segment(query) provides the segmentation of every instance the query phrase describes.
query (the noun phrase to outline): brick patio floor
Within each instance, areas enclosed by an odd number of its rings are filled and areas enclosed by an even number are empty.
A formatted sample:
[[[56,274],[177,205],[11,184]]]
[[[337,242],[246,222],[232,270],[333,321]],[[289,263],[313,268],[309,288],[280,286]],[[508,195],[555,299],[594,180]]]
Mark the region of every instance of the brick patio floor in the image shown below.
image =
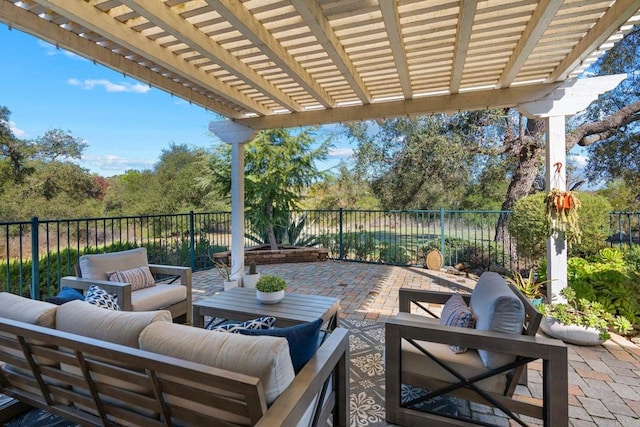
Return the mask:
[[[276,274],[284,278],[288,284],[287,291],[337,297],[341,302],[341,318],[364,319],[382,322],[388,317],[398,312],[398,288],[403,287],[423,289],[472,291],[475,281],[463,277],[411,267],[400,267],[350,262],[329,261],[325,262],[265,265],[257,268],[263,274]],[[569,345],[569,404],[570,426],[640,426],[640,347],[620,337],[615,337],[600,347],[582,347]],[[195,301],[222,289],[222,279],[213,269],[194,273],[193,278],[193,297]],[[515,394],[542,398],[541,364],[537,363],[529,371],[529,384],[527,388],[519,386]],[[500,425],[509,425],[499,414],[488,413],[483,415],[484,421]]]

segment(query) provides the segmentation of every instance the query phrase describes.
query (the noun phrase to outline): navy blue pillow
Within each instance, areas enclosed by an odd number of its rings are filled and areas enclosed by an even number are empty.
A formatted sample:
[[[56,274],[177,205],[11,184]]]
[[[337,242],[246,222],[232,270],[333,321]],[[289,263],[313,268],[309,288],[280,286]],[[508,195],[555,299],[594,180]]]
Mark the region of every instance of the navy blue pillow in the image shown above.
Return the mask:
[[[323,320],[320,318],[314,321],[284,328],[277,328],[261,330],[240,330],[239,333],[245,335],[257,336],[262,335],[281,337],[287,338],[291,358],[296,375],[302,368],[313,356],[317,350],[319,333]]]
[[[63,287],[61,291],[57,295],[53,297],[46,298],[46,302],[52,303],[57,305],[61,305],[68,302],[75,300],[84,300],[84,297],[82,293],[75,289],[67,287]]]

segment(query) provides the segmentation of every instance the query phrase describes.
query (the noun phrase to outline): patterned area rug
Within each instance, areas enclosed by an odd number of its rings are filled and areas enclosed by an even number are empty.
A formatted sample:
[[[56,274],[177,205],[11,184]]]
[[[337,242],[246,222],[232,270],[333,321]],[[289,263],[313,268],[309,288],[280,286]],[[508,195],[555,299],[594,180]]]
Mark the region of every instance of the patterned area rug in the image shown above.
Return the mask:
[[[384,324],[370,321],[340,319],[340,326],[348,328],[351,332],[350,337],[350,380],[351,384],[350,409],[350,427],[381,427],[392,426],[385,421],[385,409],[384,346],[385,342],[384,329]],[[415,408],[451,415],[458,415],[458,404],[456,398],[444,397],[439,397],[422,403]],[[406,401],[422,396],[425,392],[419,388],[402,385],[402,400]]]
[[[383,355],[385,338],[383,324],[370,321],[350,320],[340,319],[340,326],[350,329],[350,381],[351,385],[350,408],[350,427],[385,427],[390,425],[385,422],[385,394],[384,361]],[[38,409],[34,409],[8,422],[7,427],[69,427],[77,425]],[[447,397],[441,397],[422,403],[420,407],[428,410],[455,415],[458,411],[456,399]],[[415,398],[424,393],[419,389],[403,386],[402,390],[403,400]]]

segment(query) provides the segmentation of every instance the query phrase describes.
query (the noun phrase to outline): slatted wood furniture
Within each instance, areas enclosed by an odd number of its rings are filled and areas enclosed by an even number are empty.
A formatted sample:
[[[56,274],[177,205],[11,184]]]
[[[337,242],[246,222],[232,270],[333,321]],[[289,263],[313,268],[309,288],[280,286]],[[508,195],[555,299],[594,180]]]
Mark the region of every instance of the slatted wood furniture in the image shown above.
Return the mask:
[[[286,327],[323,318],[324,322],[323,327],[328,330],[336,329],[339,309],[339,300],[333,297],[319,296],[286,292],[283,300],[277,304],[267,305],[261,303],[257,300],[255,289],[237,287],[214,295],[193,303],[194,326],[204,327],[204,316],[239,321],[243,321],[262,316],[271,316],[276,317],[276,327]]]
[[[268,387],[273,378],[238,373],[241,356],[230,359],[236,370],[223,369],[171,356],[176,349],[174,337],[182,338],[181,349],[192,333],[201,337],[184,352],[191,353],[206,340],[205,361],[211,353],[211,345],[226,340],[239,340],[247,353],[257,340],[263,340],[259,348],[279,349],[278,353],[289,358],[285,339],[270,337],[251,337],[209,331],[172,323],[168,312],[154,312],[105,314],[106,310],[77,301],[60,306],[57,310],[60,326],[95,331],[94,325],[87,326],[71,323],[75,310],[83,310],[83,316],[91,310],[99,310],[97,324],[109,323],[108,331],[97,331],[110,337],[119,336],[120,324],[137,335],[143,348],[160,348],[166,350],[161,353],[134,348],[127,334],[127,345],[88,337],[40,325],[50,324],[56,308],[34,300],[39,305],[28,313],[19,307],[11,314],[26,320],[22,321],[0,317],[0,392],[29,405],[40,408],[82,425],[103,426],[118,424],[146,426],[214,426],[253,425],[266,427],[324,425],[331,419],[334,426],[346,426],[348,422],[348,330],[338,327],[326,339],[309,362],[294,377],[292,366],[287,380]],[[270,352],[253,351],[260,360],[273,357]],[[1,294],[5,303],[15,301]],[[283,364],[266,361],[267,366]]]
[[[408,384],[431,391],[423,399],[445,394],[499,408],[515,420],[520,420],[519,414],[541,419],[545,426],[568,426],[568,393],[567,348],[561,341],[536,336],[541,316],[522,294],[495,273],[484,273],[473,292],[487,292],[487,288],[482,286],[480,281],[489,279],[502,282],[522,301],[526,314],[521,335],[509,334],[441,325],[432,310],[434,305],[442,305],[451,297],[450,293],[425,290],[400,289],[399,314],[385,323],[386,413],[388,422],[405,426],[421,426],[431,424],[459,426],[461,421],[438,414],[421,412],[412,408],[412,403],[401,403],[401,384]],[[537,359],[542,360],[543,390],[543,399],[518,399],[513,396],[520,374],[526,364]],[[497,367],[487,368],[480,359],[477,349],[514,356],[510,361]],[[449,345],[464,346],[469,349],[465,354],[455,354],[449,349]],[[410,313],[416,307],[422,312],[434,317]],[[464,295],[468,305],[474,296]]]
[[[176,321],[188,324],[192,323],[192,272],[190,267],[148,264],[146,247],[124,251],[102,254],[81,255],[77,268],[76,277],[68,276],[61,278],[61,287],[69,287],[86,292],[91,285],[96,285],[117,296],[118,305],[124,311],[169,310]],[[154,277],[170,278],[168,282],[159,283],[153,287],[132,291],[130,284],[112,281],[108,280],[107,272],[145,266],[149,267]]]

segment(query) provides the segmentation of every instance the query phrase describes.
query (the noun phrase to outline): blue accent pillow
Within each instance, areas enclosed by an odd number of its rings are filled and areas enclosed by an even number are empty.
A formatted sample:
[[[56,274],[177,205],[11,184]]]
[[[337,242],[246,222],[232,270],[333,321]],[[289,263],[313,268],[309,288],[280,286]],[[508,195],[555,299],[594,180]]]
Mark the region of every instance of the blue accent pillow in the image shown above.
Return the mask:
[[[120,308],[117,303],[117,299],[115,295],[110,294],[102,288],[96,285],[91,285],[88,290],[84,301],[102,308],[108,309],[109,310],[120,311]]]
[[[283,337],[287,339],[289,346],[290,354],[296,375],[314,355],[318,346],[319,331],[324,321],[320,318],[314,321],[288,327],[284,328],[277,328],[262,330],[258,329],[248,330],[240,330],[239,333],[245,335],[257,336],[264,335],[270,336]]]
[[[67,287],[63,287],[59,293],[55,296],[48,298],[44,301],[58,305],[61,305],[68,302],[75,300],[84,300],[84,296],[82,293],[75,289]]]

